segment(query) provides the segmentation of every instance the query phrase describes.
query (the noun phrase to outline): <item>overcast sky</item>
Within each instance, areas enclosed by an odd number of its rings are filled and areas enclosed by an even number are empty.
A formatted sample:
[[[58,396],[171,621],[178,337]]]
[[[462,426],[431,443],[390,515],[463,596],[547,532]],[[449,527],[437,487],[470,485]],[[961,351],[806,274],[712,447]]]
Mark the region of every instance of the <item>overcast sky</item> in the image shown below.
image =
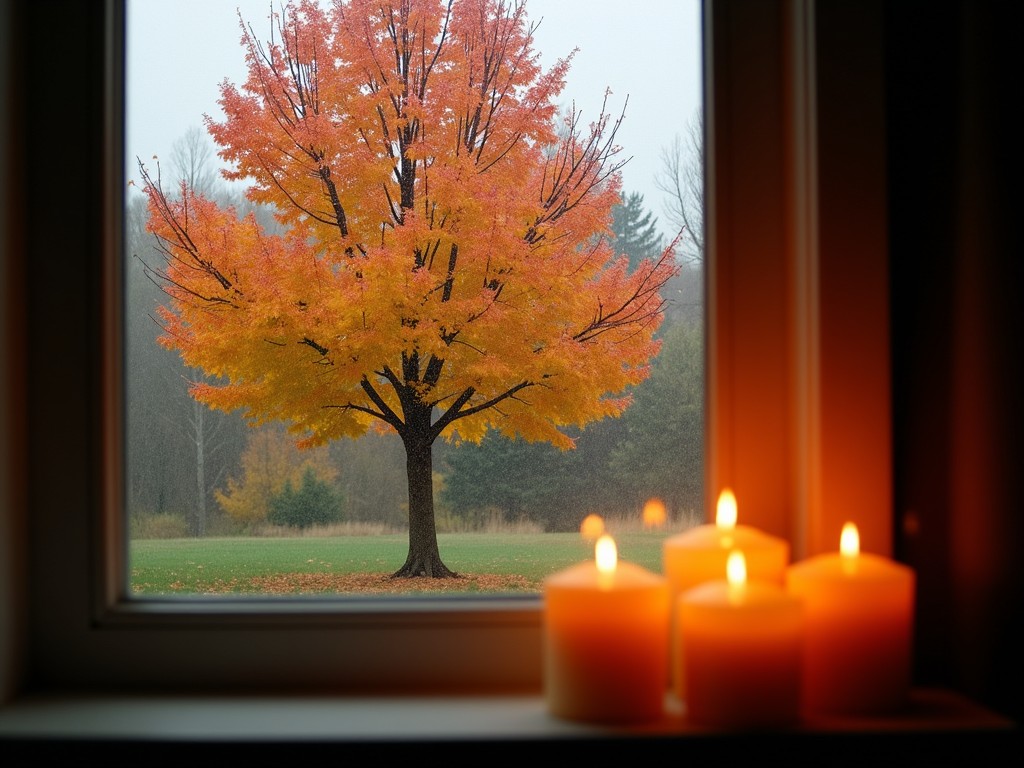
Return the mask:
[[[527,0],[528,18],[542,22],[534,40],[546,66],[578,47],[562,98],[564,104],[574,100],[587,122],[597,116],[606,87],[611,89],[610,110],[617,116],[628,94],[626,118],[618,137],[624,156],[632,158],[623,171],[624,190],[643,193],[646,206],[664,223],[663,196],[654,185],[654,178],[661,168],[661,155],[701,107],[700,0]],[[263,38],[269,30],[267,19],[271,0],[127,0],[127,171],[130,178],[136,175],[136,156],[148,164],[153,155],[169,160],[172,144],[193,126],[201,127],[204,112],[220,120],[218,85],[224,77],[237,84],[244,82],[244,59],[236,8]]]

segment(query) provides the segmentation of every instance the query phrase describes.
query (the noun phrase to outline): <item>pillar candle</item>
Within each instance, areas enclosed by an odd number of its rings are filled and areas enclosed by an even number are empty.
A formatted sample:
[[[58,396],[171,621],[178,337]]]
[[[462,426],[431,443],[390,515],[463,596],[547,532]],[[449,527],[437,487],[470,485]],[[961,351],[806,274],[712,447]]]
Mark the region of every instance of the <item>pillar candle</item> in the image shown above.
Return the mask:
[[[910,686],[915,575],[912,569],[883,557],[859,551],[859,538],[856,526],[849,522],[843,529],[839,552],[822,554],[794,564],[787,570],[787,590],[805,603],[806,625],[803,676],[803,707],[807,715],[877,715],[891,712],[904,705]]]
[[[608,723],[635,723],[654,720],[663,715],[668,677],[669,593],[665,578],[629,562],[618,562],[613,538],[602,535],[595,547],[596,561],[583,562],[547,577],[544,582],[544,690],[550,713],[567,719]]]
[[[731,490],[724,489],[718,499],[715,525],[707,524],[694,527],[666,539],[663,545],[663,559],[664,573],[674,594],[678,595],[691,587],[707,581],[723,579],[729,553],[735,549],[742,550],[746,561],[748,581],[768,581],[783,585],[789,558],[789,544],[786,540],[772,536],[754,527],[737,524],[737,502]]]
[[[744,553],[733,551],[727,562],[727,579],[706,582],[689,590],[678,598],[678,624],[674,651],[680,655],[682,676],[676,692],[685,700],[687,719],[699,725],[731,729],[749,729],[792,726],[799,720],[800,712],[803,611],[801,603],[776,583],[746,581]]]
[[[749,581],[770,582],[783,587],[790,554],[789,541],[769,535],[755,527],[737,524],[737,501],[731,489],[726,488],[720,493],[717,504],[716,523],[697,526],[668,538],[663,542],[663,572],[669,583],[673,606],[670,622],[675,625],[675,610],[677,598],[689,589],[702,583],[724,579],[727,559],[731,551],[738,549],[743,552]],[[670,672],[674,685],[678,690],[680,675],[677,656],[673,656]]]

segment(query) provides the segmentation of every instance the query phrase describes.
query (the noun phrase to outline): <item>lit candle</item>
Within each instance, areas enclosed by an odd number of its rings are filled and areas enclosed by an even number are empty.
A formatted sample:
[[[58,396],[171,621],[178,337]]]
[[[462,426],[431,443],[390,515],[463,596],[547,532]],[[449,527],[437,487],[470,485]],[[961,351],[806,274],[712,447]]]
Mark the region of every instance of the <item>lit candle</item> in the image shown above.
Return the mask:
[[[696,724],[718,728],[745,729],[790,726],[798,721],[800,712],[803,611],[800,602],[776,583],[747,581],[744,553],[736,551],[729,554],[726,569],[727,579],[720,579],[694,587],[678,598],[678,630],[674,650],[680,657],[682,674],[676,693],[685,700],[687,718]]]
[[[855,525],[847,523],[841,534],[839,553],[822,554],[790,566],[787,575],[788,592],[803,600],[806,613],[806,626],[803,680],[803,706],[806,714],[869,715],[892,712],[904,704],[910,688],[912,627],[914,608],[915,575],[912,569],[883,557],[859,551],[859,535]]]
[[[663,543],[663,571],[675,596],[703,582],[722,579],[729,553],[734,549],[742,550],[746,559],[748,578],[752,581],[768,581],[783,585],[789,558],[789,545],[786,540],[772,536],[754,527],[737,524],[737,504],[735,496],[729,488],[720,493],[717,504],[716,523],[697,526],[668,538]]]
[[[743,550],[749,581],[764,581],[784,585],[790,550],[788,541],[768,534],[754,527],[737,524],[738,514],[737,500],[731,489],[726,488],[720,494],[717,502],[716,523],[697,526],[668,538],[663,542],[663,571],[669,582],[673,608],[670,624],[675,625],[675,602],[678,597],[694,586],[710,581],[721,580],[726,571],[727,558],[733,549]],[[673,656],[671,674],[677,689],[681,675],[677,656]]]
[[[663,714],[667,687],[669,594],[666,579],[629,562],[618,562],[614,540],[605,534],[595,545],[595,561],[583,562],[552,575],[544,580],[544,689],[549,710],[557,716],[577,720],[611,723],[643,722],[657,719]]]

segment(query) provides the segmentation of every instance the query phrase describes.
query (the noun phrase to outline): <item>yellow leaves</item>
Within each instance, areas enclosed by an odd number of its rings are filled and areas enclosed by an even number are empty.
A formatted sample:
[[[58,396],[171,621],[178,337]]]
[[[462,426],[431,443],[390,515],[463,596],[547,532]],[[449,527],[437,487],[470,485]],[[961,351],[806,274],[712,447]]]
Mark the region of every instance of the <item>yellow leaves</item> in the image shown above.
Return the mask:
[[[295,442],[280,427],[270,426],[249,432],[246,448],[242,456],[242,476],[229,477],[226,489],[215,492],[216,500],[228,515],[241,522],[256,523],[266,520],[272,499],[280,494],[289,480],[295,486],[299,485],[307,468],[312,469],[318,479],[328,482],[335,481],[339,471],[330,461],[326,448],[302,452],[296,446]]]

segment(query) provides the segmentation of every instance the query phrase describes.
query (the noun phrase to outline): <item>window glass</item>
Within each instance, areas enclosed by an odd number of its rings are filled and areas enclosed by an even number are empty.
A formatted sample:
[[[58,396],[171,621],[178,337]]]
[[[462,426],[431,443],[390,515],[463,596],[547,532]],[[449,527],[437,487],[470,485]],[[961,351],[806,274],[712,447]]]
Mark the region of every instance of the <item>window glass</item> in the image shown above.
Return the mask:
[[[594,520],[618,538],[620,556],[660,571],[662,538],[700,520],[703,503],[703,258],[700,9],[697,0],[639,0],[638,4],[530,0],[526,8],[543,72],[577,48],[549,124],[556,126],[545,149],[549,169],[557,165],[559,144],[574,128],[584,144],[593,123],[606,115],[604,169],[621,166],[621,198],[607,210],[605,237],[594,220],[544,222],[551,240],[589,226],[570,254],[599,253],[606,245],[627,258],[617,278],[589,296],[569,271],[542,273],[507,253],[550,253],[522,222],[500,226],[495,211],[540,210],[516,189],[552,190],[529,179],[526,139],[495,150],[508,128],[496,110],[493,137],[480,127],[466,145],[508,169],[485,174],[472,195],[450,177],[459,167],[442,149],[424,148],[426,170],[409,171],[411,205],[386,166],[383,180],[336,135],[358,115],[353,94],[367,95],[382,82],[331,77],[327,69],[344,58],[299,44],[292,65],[279,68],[292,102],[260,111],[260,99],[221,110],[222,82],[242,88],[247,79],[245,35],[251,35],[250,56],[272,60],[289,31],[289,16],[271,18],[263,1],[127,1],[125,242],[126,448],[125,496],[129,537],[129,589],[135,596],[395,592],[536,592],[544,575],[592,554]],[[478,214],[435,211],[398,270],[383,267],[402,230],[371,204],[386,186],[410,230],[425,180],[441,189],[435,199],[480,206]],[[665,276],[653,268],[676,236],[672,274],[659,289],[657,349],[636,352],[650,325],[623,316],[655,307],[625,300]],[[408,397],[429,391],[431,425],[450,413],[466,413],[435,439],[429,424],[417,440],[399,434],[391,415],[411,433]],[[253,168],[272,157],[281,164],[259,178],[226,179],[221,171]],[[431,75],[446,86],[471,65],[454,57]],[[447,113],[427,111],[423,136],[443,135]],[[524,315],[539,327],[563,326],[578,347],[532,330]],[[354,358],[387,348],[353,380]],[[412,575],[454,572],[461,578],[391,579],[396,572]],[[234,327],[222,321],[258,303],[262,308]],[[194,397],[243,380],[251,395],[238,386],[202,400]],[[644,369],[628,384],[615,362]],[[402,143],[363,138],[379,154]],[[436,312],[394,306],[413,297]],[[431,448],[429,464],[410,460],[426,444]],[[322,434],[323,442],[300,449],[295,441]],[[299,230],[309,248],[282,254],[297,243]],[[221,219],[204,201],[234,212]],[[607,183],[602,177],[590,192],[597,199]],[[483,221],[495,229],[492,239],[481,237]],[[149,210],[145,188],[159,189]],[[577,204],[567,184],[562,204]],[[324,39],[304,29],[309,46]]]

